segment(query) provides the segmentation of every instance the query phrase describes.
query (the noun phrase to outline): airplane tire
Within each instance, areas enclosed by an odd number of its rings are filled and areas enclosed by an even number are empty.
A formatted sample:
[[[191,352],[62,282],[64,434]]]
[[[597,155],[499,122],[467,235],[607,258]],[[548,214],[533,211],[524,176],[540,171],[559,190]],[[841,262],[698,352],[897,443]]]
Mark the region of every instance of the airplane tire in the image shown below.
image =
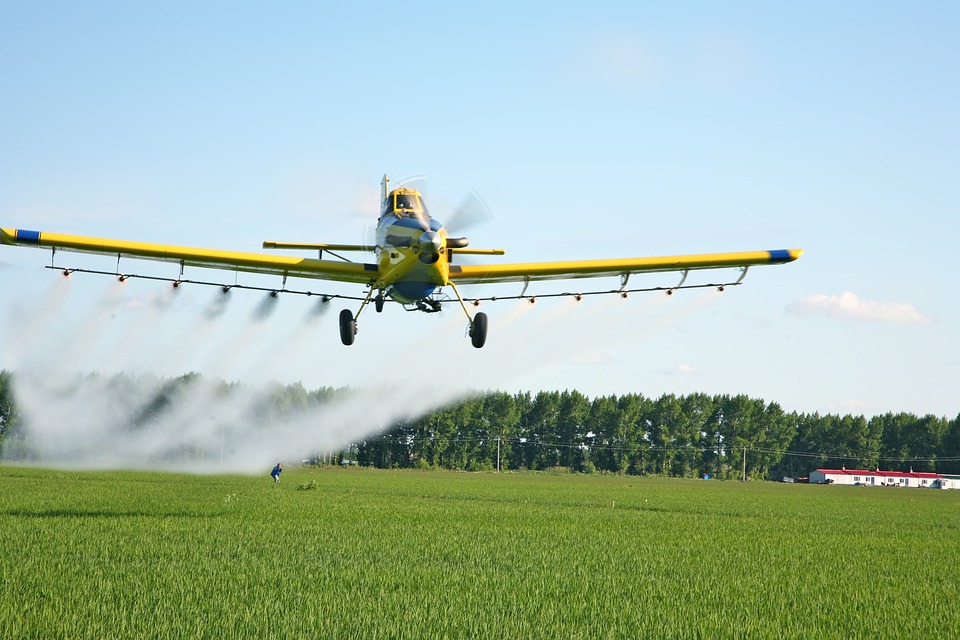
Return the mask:
[[[348,346],[354,343],[356,332],[356,322],[351,311],[347,309],[342,309],[339,317],[341,341],[344,345]]]
[[[487,315],[483,312],[478,312],[474,316],[470,333],[472,344],[475,348],[482,348],[485,343],[487,331]]]
[[[376,296],[374,301],[375,303],[375,309],[378,314],[383,311],[385,301],[384,297],[381,295]]]

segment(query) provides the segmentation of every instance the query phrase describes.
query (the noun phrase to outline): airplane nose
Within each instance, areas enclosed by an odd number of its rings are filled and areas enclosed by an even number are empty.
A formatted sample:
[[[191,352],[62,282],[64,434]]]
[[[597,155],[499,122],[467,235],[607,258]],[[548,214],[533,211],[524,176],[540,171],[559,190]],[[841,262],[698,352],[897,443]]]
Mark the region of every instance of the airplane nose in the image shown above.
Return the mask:
[[[419,243],[421,251],[427,253],[438,253],[442,247],[442,239],[438,233],[432,230],[430,231],[426,231],[421,234]]]

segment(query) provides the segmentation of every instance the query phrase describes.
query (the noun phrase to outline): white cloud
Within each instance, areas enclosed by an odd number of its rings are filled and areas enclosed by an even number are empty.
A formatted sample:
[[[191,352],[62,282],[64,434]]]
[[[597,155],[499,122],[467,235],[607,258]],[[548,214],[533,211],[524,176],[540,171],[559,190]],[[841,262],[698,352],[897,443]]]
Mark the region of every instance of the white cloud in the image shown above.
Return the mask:
[[[800,316],[823,314],[829,317],[895,324],[926,324],[932,321],[931,317],[920,312],[913,304],[905,302],[878,301],[861,299],[854,292],[845,292],[839,295],[813,294],[787,306],[787,312]]]
[[[685,364],[679,364],[667,370],[665,373],[669,375],[699,375],[701,372],[693,366]]]

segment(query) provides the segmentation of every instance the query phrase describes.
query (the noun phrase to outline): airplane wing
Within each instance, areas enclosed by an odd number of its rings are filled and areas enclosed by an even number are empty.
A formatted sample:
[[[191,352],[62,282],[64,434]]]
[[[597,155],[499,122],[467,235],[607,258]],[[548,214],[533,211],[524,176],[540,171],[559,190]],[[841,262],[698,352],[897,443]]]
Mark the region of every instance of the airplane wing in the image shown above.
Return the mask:
[[[30,246],[77,252],[166,261],[188,266],[319,279],[353,283],[368,284],[377,278],[377,265],[373,264],[228,251],[128,241],[18,229],[1,228],[0,244]],[[779,250],[615,259],[472,265],[450,265],[449,278],[455,284],[470,284],[620,276],[644,272],[661,272],[740,267],[786,263],[796,260],[803,253],[801,249]],[[359,245],[300,245],[296,248],[333,249],[359,251],[371,248]],[[286,248],[292,244],[267,242],[265,248]],[[500,250],[483,251],[475,250],[479,254],[501,254]]]
[[[377,265],[371,264],[216,250],[170,245],[146,243],[16,229],[2,228],[0,232],[0,244],[42,247],[58,250],[138,258],[178,263],[184,266],[199,267],[310,278],[366,284],[374,280],[377,274]]]
[[[472,284],[502,282],[515,282],[612,276],[625,276],[633,273],[678,271],[742,267],[789,263],[800,257],[804,251],[799,249],[777,250],[653,257],[507,264],[451,265],[449,277],[455,284]]]

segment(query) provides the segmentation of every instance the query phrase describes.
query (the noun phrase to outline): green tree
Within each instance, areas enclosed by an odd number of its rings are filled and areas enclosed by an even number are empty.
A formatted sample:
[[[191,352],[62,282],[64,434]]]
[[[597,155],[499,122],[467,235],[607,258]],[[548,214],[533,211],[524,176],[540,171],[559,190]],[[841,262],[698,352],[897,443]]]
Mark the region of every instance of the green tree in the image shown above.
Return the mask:
[[[807,471],[822,467],[833,467],[842,466],[854,468],[871,468],[877,459],[880,448],[880,434],[882,430],[882,422],[868,421],[862,416],[845,415],[841,416],[830,414],[823,416],[816,414],[799,416],[797,420],[797,433],[790,448],[806,455],[808,463]]]
[[[448,407],[430,413],[418,420],[416,429],[417,439],[421,442],[427,462],[434,467],[450,469],[463,468],[464,454],[457,429],[456,408]]]
[[[600,470],[618,473],[624,473],[628,467],[628,458],[623,450],[624,435],[616,396],[595,397],[591,404],[589,419],[590,428],[595,435],[593,439],[592,458],[595,465]]]
[[[456,423],[458,435],[458,441],[463,452],[462,466],[458,468],[474,471],[494,469],[496,454],[496,439],[493,433],[489,419],[485,414],[486,403],[483,395],[462,400],[457,406]]]
[[[777,402],[766,405],[762,400],[757,400],[758,410],[753,424],[754,428],[750,438],[753,443],[753,450],[751,454],[754,476],[769,479],[771,475],[771,469],[778,466],[785,452],[793,440],[796,430],[796,416],[792,414],[786,414]]]
[[[729,477],[739,477],[741,473],[745,449],[756,447],[754,440],[757,416],[762,410],[756,401],[744,395],[730,396],[725,395],[719,398],[717,402],[719,410],[717,418],[717,426],[718,440],[721,444],[723,452],[721,458],[724,462],[725,475]],[[752,459],[747,458],[747,463],[752,463]]]
[[[944,456],[941,452],[942,444],[949,431],[949,423],[946,419],[927,414],[915,422],[909,436],[908,444],[911,461],[908,467],[918,471],[934,472],[938,470],[937,458]]]
[[[654,463],[652,470],[654,473],[683,475],[688,458],[681,449],[690,445],[690,426],[684,415],[682,400],[673,394],[664,394],[654,401],[649,413],[651,452]]]
[[[818,413],[800,415],[797,424],[797,430],[790,448],[798,454],[794,459],[804,470],[804,475],[811,470],[828,466],[831,441],[831,433],[835,420],[833,416],[828,415],[822,416]]]
[[[672,476],[690,476],[698,473],[702,452],[703,439],[702,435],[704,418],[694,408],[700,409],[698,401],[669,394],[660,397],[654,404],[654,410],[660,430],[659,440],[664,448],[664,467]]]
[[[498,458],[501,469],[508,468],[513,455],[513,441],[516,436],[520,421],[520,414],[517,401],[515,397],[504,392],[495,392],[484,397],[483,418],[488,422],[489,434],[491,438],[490,447],[491,454],[495,454],[499,457],[494,459],[494,469]]]
[[[590,460],[590,453],[588,443],[588,423],[590,415],[590,400],[578,391],[565,390],[560,396],[556,428],[556,433],[559,444],[563,445],[560,451],[560,465],[580,471],[584,471]]]
[[[618,461],[618,465],[630,474],[644,474],[644,461],[648,453],[649,445],[647,439],[649,424],[649,409],[652,401],[639,394],[626,394],[618,398],[617,403],[619,427],[623,439],[622,452],[622,459]]]
[[[523,465],[530,469],[541,469],[558,466],[560,462],[560,453],[558,443],[557,425],[560,413],[560,394],[555,391],[540,391],[535,396],[525,416],[524,422],[525,432],[520,434],[521,442],[517,443],[517,448],[521,453]]]
[[[960,474],[960,413],[949,424],[947,430],[942,440],[942,457],[949,459],[938,462],[938,471],[941,473]]]
[[[917,422],[916,416],[902,412],[897,414],[889,413],[874,417],[871,422],[876,424],[875,428],[881,432],[881,445],[880,456],[883,460],[885,467],[900,469],[909,464],[908,460],[912,457],[911,444],[911,435]]]

